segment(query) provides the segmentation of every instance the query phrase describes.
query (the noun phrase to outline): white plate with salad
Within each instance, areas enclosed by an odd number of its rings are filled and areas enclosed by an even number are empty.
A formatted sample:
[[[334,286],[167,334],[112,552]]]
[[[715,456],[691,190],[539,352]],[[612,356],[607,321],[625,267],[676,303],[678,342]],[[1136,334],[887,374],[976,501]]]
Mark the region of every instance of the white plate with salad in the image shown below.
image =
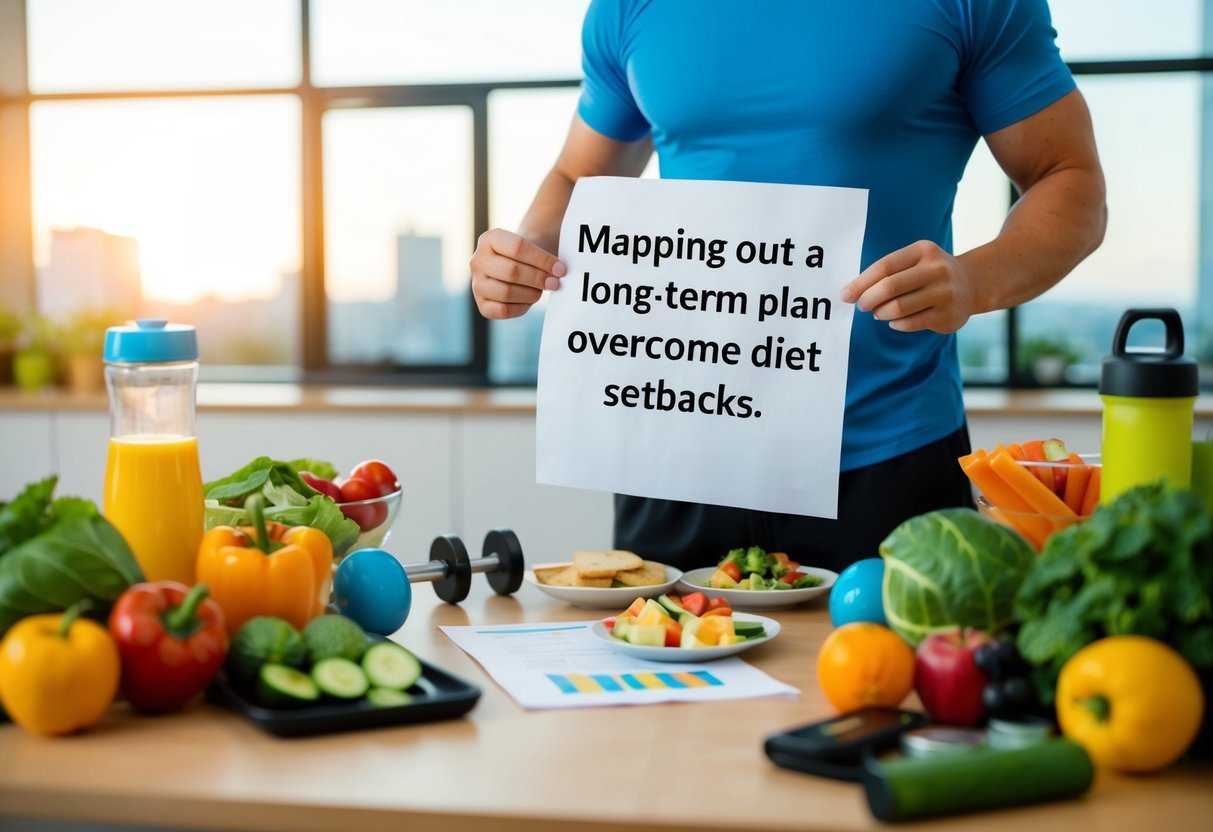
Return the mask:
[[[721,646],[691,648],[642,645],[633,643],[614,637],[603,621],[595,622],[590,629],[591,634],[610,645],[614,649],[633,658],[664,662],[706,662],[734,655],[770,641],[779,633],[781,628],[779,622],[765,617],[743,613],[733,615],[735,622],[746,622],[757,634],[737,643]]]
[[[835,572],[822,568],[802,566],[782,553],[767,553],[759,547],[731,550],[716,566],[690,570],[683,575],[680,584],[694,591],[702,591],[707,598],[725,598],[734,610],[766,610],[787,609],[828,593],[838,576]]]

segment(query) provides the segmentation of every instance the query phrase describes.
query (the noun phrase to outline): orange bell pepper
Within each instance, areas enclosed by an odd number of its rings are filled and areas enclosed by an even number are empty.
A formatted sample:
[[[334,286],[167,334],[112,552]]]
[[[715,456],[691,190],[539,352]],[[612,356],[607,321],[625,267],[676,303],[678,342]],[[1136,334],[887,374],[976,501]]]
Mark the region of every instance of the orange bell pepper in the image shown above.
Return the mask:
[[[278,617],[301,629],[307,622],[323,613],[330,597],[333,564],[331,543],[323,531],[305,526],[290,527],[264,520],[263,500],[255,494],[246,505],[255,525],[251,528],[215,527],[205,534],[200,547],[197,564],[197,581],[210,587],[210,597],[223,608],[228,634],[234,634],[246,620],[263,615]]]

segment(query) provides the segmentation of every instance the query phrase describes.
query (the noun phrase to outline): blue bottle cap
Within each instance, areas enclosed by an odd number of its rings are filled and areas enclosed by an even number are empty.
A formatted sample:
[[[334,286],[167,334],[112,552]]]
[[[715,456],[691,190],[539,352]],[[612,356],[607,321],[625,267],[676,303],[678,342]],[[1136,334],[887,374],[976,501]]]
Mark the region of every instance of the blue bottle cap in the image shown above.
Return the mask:
[[[135,320],[134,326],[124,325],[111,327],[107,330],[103,356],[106,363],[164,363],[197,360],[199,356],[195,326],[168,323],[166,319],[144,318]]]

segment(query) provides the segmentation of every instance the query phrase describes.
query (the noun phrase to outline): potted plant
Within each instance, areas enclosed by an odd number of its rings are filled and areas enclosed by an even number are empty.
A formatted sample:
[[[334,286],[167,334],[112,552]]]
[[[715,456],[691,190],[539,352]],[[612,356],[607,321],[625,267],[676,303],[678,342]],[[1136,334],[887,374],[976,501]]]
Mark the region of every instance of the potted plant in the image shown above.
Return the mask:
[[[123,316],[110,310],[88,307],[82,307],[63,319],[57,329],[57,339],[63,360],[65,381],[69,388],[78,392],[89,393],[98,392],[104,388],[104,370],[102,357],[106,330],[111,326],[121,322]]]
[[[33,392],[55,384],[58,374],[58,355],[54,327],[45,316],[34,314],[25,319],[17,339],[17,347],[13,360],[13,377],[18,386],[27,391]]]
[[[1058,385],[1064,381],[1067,368],[1079,359],[1078,353],[1067,341],[1047,336],[1039,336],[1026,339],[1018,346],[1019,370],[1030,377],[1038,384],[1044,386]]]
[[[11,384],[13,379],[12,370],[13,358],[16,348],[18,337],[22,329],[22,320],[4,304],[0,303],[0,385]]]

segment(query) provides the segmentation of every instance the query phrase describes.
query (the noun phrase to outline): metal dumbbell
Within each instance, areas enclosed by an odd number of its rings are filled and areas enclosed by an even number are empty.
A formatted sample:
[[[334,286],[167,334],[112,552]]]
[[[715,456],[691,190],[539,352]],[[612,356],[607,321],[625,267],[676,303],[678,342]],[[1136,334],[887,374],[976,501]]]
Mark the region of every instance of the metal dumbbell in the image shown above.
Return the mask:
[[[485,536],[481,558],[470,559],[463,543],[458,536],[451,534],[439,536],[432,542],[429,562],[416,564],[405,564],[404,569],[410,583],[433,582],[435,591],[439,598],[450,604],[459,604],[470,593],[472,573],[485,573],[491,587],[499,595],[512,594],[520,588],[525,570],[522,548],[515,534],[509,529],[495,529]]]

